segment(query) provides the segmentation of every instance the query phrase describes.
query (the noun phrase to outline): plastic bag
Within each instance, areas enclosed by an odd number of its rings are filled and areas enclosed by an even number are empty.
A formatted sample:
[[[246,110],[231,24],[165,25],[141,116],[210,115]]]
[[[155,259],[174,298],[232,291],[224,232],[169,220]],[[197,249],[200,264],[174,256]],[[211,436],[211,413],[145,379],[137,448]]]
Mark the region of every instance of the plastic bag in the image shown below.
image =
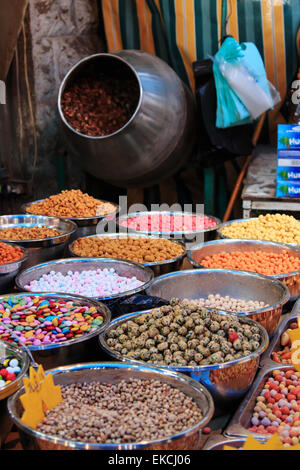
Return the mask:
[[[223,128],[248,123],[254,120],[266,111],[273,108],[280,100],[280,95],[270,82],[267,79],[263,62],[259,53],[256,47],[253,43],[243,43],[239,45],[234,38],[229,37],[224,42],[214,59],[213,69],[216,83],[217,93],[217,114],[216,127]]]

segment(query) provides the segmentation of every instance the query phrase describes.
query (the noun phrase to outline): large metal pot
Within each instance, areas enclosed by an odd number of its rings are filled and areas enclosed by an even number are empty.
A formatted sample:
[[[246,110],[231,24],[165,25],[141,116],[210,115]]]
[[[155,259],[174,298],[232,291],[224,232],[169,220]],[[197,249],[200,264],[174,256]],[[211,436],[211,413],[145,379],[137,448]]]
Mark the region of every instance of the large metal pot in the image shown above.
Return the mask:
[[[58,100],[58,109],[62,124],[63,133],[67,143],[85,171],[100,179],[121,187],[139,186],[144,187],[150,186],[175,173],[192,154],[195,146],[195,108],[194,99],[192,94],[171,67],[161,59],[146,52],[135,50],[123,50],[115,53],[100,53],[86,57],[73,66],[62,81],[59,91]],[[135,112],[126,124],[116,132],[105,136],[93,137],[85,135],[74,130],[65,118],[61,108],[61,100],[65,89],[77,76],[90,68],[104,72],[110,72],[114,69],[117,75],[130,74],[136,79],[139,89],[139,98]]]
[[[42,433],[25,425],[21,420],[22,408],[19,398],[23,389],[9,400],[8,409],[11,418],[18,427],[24,449],[29,450],[116,450],[195,450],[199,448],[202,430],[208,423],[213,416],[214,406],[212,398],[208,391],[197,382],[181,374],[146,365],[137,365],[126,363],[101,363],[78,364],[62,367],[52,371],[55,384],[63,385],[84,382],[96,382],[113,384],[132,378],[143,380],[158,380],[177,388],[188,396],[193,398],[202,411],[203,417],[197,424],[182,432],[165,438],[152,441],[145,440],[141,442],[114,444],[101,444],[87,443],[59,438]]]

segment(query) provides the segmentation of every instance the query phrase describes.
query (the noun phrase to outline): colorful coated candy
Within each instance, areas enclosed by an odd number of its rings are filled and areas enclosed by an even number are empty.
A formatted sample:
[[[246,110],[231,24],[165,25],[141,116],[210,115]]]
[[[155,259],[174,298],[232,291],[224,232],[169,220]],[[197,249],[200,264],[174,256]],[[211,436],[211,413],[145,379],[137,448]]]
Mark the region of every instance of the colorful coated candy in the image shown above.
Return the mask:
[[[20,362],[17,358],[11,356],[7,358],[5,358],[0,360],[0,388],[1,388],[7,385],[11,382],[15,380],[17,376],[21,371]]]
[[[17,340],[10,335],[10,331],[13,331],[26,346],[38,346],[59,343],[93,332],[101,326],[104,320],[103,314],[93,305],[86,305],[74,300],[65,300],[57,298],[50,298],[39,296],[8,296],[3,298],[0,308],[0,339],[12,342]]]

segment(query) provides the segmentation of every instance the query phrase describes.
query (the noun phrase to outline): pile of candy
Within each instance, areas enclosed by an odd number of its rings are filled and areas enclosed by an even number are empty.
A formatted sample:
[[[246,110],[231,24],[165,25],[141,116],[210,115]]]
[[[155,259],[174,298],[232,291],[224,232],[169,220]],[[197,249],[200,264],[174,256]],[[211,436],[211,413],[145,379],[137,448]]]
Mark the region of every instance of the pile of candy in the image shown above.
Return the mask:
[[[110,203],[100,201],[79,190],[64,190],[57,195],[53,195],[47,198],[42,201],[30,204],[26,209],[26,212],[39,215],[53,216],[55,217],[78,218],[93,217],[111,213],[116,211],[116,206]]]
[[[146,237],[140,238],[132,236],[124,237],[101,237],[94,236],[79,238],[72,243],[72,251],[77,255],[83,257],[106,257],[115,258],[143,263],[152,262],[163,261],[176,258],[184,254],[185,250],[183,246],[178,243],[162,238],[151,238]]]
[[[16,358],[12,356],[9,357],[0,359],[0,388],[4,387],[5,386],[16,379],[17,375],[21,372],[20,361]]]
[[[0,242],[0,264],[4,264],[9,263],[16,261],[20,259],[24,256],[24,251],[20,248],[19,247]]]
[[[138,231],[145,231],[149,233],[154,232],[175,232],[200,231],[212,228],[217,225],[215,220],[207,216],[189,215],[187,214],[183,215],[163,214],[165,213],[158,214],[140,215],[121,220],[119,221],[119,225]]]
[[[205,364],[211,364],[224,363],[248,356],[258,349],[262,343],[262,336],[259,327],[242,322],[234,315],[226,314],[220,314],[216,311],[212,311],[193,305],[184,305],[176,299],[171,299],[170,305],[163,306],[148,313],[142,314],[111,328],[108,332],[106,341],[109,348],[123,357],[161,365],[194,366]]]
[[[289,337],[288,330],[290,330],[297,329],[298,327],[298,323],[296,322],[292,322],[289,326],[289,327],[281,336],[280,340],[280,344],[282,348],[277,351],[273,351],[272,354],[272,360],[278,363],[287,364],[291,364],[291,342]]]
[[[193,399],[181,391],[170,385],[157,380],[146,380],[130,379],[126,381],[123,380],[114,384],[93,382],[89,383],[78,383],[62,386],[62,403],[46,413],[46,417],[37,427],[38,431],[61,438],[94,443],[127,443],[161,439],[181,432],[196,425],[202,418],[202,412]]]
[[[286,250],[282,250],[281,253],[259,251],[239,252],[241,251],[231,252],[223,252],[203,258],[200,263],[204,266],[209,268],[238,270],[255,272],[267,275],[277,275],[291,273],[300,270],[300,257],[293,256]]]
[[[88,305],[72,300],[52,299],[40,296],[21,296],[19,297],[11,295],[3,298],[0,307],[0,339],[12,342],[16,340],[10,334],[9,330],[13,331],[25,345],[29,345],[37,346],[63,342],[93,332],[102,325],[104,320],[103,313],[100,313],[95,306]]]
[[[247,312],[258,309],[268,307],[268,305],[262,301],[247,301],[243,299],[233,298],[229,296],[222,296],[219,294],[210,294],[207,298],[191,299],[183,299],[183,303],[188,304],[192,304],[200,306],[198,307],[215,308],[223,311],[238,312]]]
[[[25,288],[34,292],[63,292],[73,294],[82,295],[88,297],[104,297],[123,293],[123,292],[132,290],[144,284],[135,277],[125,277],[119,276],[113,268],[108,269],[104,269],[77,271],[68,271],[65,275],[60,272],[51,271],[47,274],[45,274],[36,280],[32,280]]]
[[[43,239],[45,238],[58,236],[62,233],[54,229],[44,226],[40,226],[26,227],[18,226],[20,227],[14,227],[0,230],[0,239],[11,240],[32,240]]]
[[[260,215],[258,218],[254,218],[247,221],[235,222],[224,227],[221,230],[222,235],[228,238],[266,240],[288,244],[293,243],[300,243],[300,222],[296,220],[293,216],[282,214],[268,214],[264,216]]]
[[[262,390],[256,400],[256,405],[251,420],[252,425],[248,430],[261,434],[272,434],[277,433],[285,445],[297,445],[300,441],[300,372],[295,372],[294,368],[287,370],[275,370],[268,378]]]

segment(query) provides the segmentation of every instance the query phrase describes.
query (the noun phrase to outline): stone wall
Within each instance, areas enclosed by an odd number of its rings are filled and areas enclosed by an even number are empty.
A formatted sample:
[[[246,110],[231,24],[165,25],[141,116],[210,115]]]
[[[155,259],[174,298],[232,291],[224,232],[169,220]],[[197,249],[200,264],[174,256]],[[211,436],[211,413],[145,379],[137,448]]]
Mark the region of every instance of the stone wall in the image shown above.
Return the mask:
[[[35,178],[36,182],[34,189],[35,197],[41,198],[58,191],[58,174],[57,167],[58,159],[63,156],[64,160],[66,184],[69,188],[84,187],[84,176],[81,171],[67,154],[60,136],[59,122],[57,110],[57,98],[59,86],[64,76],[71,66],[83,57],[104,50],[104,43],[99,34],[98,17],[98,5],[97,0],[30,0],[29,5],[30,28],[31,34],[34,90],[35,114],[38,137],[38,164]]]

